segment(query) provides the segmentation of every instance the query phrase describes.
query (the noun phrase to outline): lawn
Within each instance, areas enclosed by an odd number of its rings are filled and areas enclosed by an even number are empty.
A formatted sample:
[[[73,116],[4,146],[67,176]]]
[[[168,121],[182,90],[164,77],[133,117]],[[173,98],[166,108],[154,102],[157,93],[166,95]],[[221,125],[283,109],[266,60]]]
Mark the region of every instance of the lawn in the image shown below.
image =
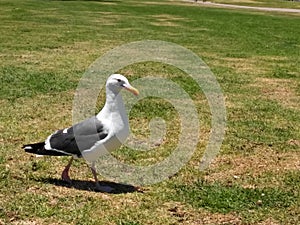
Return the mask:
[[[300,42],[299,15],[291,14],[212,8],[179,1],[74,1],[0,0],[0,7],[0,57],[0,117],[0,224],[115,224],[119,225],[174,224],[295,224],[300,220],[300,171],[300,106]],[[225,138],[220,153],[207,170],[199,171],[199,164],[207,143],[211,127],[211,116],[208,102],[202,90],[181,70],[172,66],[156,62],[145,62],[133,64],[116,71],[126,75],[130,81],[148,76],[163,77],[174,81],[187,92],[196,106],[201,126],[200,133],[201,139],[191,160],[175,174],[162,182],[138,188],[120,184],[99,175],[100,179],[116,187],[116,193],[101,193],[93,191],[93,178],[83,160],[77,160],[70,174],[75,183],[71,187],[60,180],[60,173],[69,159],[49,157],[37,158],[26,153],[20,148],[23,144],[40,141],[55,130],[72,124],[72,109],[75,90],[82,75],[94,61],[108,51],[123,44],[144,40],[160,40],[175,43],[192,51],[205,61],[215,75],[223,91],[227,114],[227,125]],[[113,153],[118,160],[133,165],[149,165],[159,162],[170,154],[177,142],[180,125],[176,111],[169,102],[156,98],[147,98],[138,102],[129,114],[132,131],[138,138],[147,138],[149,134],[148,124],[151,119],[159,117],[164,120],[167,128],[165,140],[152,151],[136,151],[125,146]],[[103,106],[103,95],[100,95],[98,106]]]

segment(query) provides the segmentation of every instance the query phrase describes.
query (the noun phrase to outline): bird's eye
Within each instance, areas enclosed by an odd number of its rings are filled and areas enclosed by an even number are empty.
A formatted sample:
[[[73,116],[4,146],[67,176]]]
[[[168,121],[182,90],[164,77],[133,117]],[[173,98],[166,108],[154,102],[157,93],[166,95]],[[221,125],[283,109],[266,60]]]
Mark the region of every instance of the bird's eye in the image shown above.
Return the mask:
[[[121,82],[121,79],[117,79],[118,82]]]

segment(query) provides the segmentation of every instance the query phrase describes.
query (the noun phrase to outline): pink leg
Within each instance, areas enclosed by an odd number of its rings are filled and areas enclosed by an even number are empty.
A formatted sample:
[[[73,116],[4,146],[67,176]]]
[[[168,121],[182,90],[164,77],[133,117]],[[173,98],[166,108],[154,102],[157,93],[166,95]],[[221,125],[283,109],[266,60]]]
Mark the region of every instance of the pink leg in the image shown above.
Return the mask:
[[[70,167],[73,161],[73,157],[72,156],[69,162],[65,168],[64,169],[61,176],[63,178],[61,179],[68,183],[71,184],[72,182],[69,176],[69,173]]]
[[[99,181],[98,183],[97,173],[95,168],[93,164],[90,168],[92,172],[96,185],[97,189],[99,186]]]
[[[95,166],[93,163],[91,167],[90,167],[94,177],[96,185],[96,189],[95,190],[97,191],[106,192],[108,193],[113,191],[115,189],[108,186],[100,186],[99,181],[98,183],[97,173],[95,167]]]

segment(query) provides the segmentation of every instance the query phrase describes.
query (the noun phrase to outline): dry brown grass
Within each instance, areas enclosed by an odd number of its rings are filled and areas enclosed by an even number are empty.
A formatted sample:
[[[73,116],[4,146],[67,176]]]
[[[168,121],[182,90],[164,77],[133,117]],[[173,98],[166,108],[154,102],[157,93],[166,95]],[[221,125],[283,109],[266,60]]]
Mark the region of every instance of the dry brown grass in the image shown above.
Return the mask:
[[[157,26],[179,26],[181,25],[175,22],[186,20],[187,19],[182,17],[166,14],[162,14],[158,15],[154,15],[152,17],[157,21],[150,24]]]
[[[234,58],[228,57],[220,59],[224,61],[229,67],[234,69],[237,73],[242,74],[263,74],[267,72],[266,69],[261,66],[258,60],[254,58]]]
[[[251,188],[251,187],[270,185],[272,186],[281,185],[277,183],[281,181],[276,178],[273,182],[267,184],[261,183],[260,184],[256,182],[255,186],[253,186],[252,181],[254,179],[261,178],[267,173],[276,174],[278,176],[287,172],[294,171],[298,171],[300,168],[300,152],[289,152],[287,153],[277,152],[269,148],[261,149],[263,148],[257,148],[252,154],[248,155],[244,155],[228,156],[226,155],[217,157],[214,161],[210,167],[208,174],[205,176],[205,180],[212,182],[217,181],[228,183],[241,182],[244,187]]]
[[[273,219],[269,218],[263,221],[258,223],[258,225],[279,225],[281,224]]]
[[[63,222],[55,223],[51,223],[44,221],[46,220],[40,219],[34,218],[36,219],[20,220],[16,220],[12,219],[11,224],[12,225],[39,225],[43,224],[52,225],[66,225],[68,224]],[[1,225],[1,221],[0,223]]]
[[[254,86],[258,87],[261,91],[262,95],[266,98],[277,101],[279,103],[284,107],[290,108],[294,109],[299,110],[299,108],[300,96],[296,93],[295,89],[297,88],[297,84],[296,82],[289,79],[264,78],[256,78]]]
[[[110,49],[112,45],[111,44],[106,44],[100,48],[95,43],[87,42],[76,42],[72,44],[67,44],[58,48],[50,49],[45,49],[42,51],[23,51],[17,55],[11,56],[6,55],[6,59],[7,63],[12,61],[13,56],[13,62],[17,65],[19,64],[26,65],[26,68],[34,70],[38,67],[40,70],[51,71],[57,71],[57,69],[64,70],[69,66],[73,67],[69,69],[80,71],[79,70],[83,71],[85,69],[99,56]]]

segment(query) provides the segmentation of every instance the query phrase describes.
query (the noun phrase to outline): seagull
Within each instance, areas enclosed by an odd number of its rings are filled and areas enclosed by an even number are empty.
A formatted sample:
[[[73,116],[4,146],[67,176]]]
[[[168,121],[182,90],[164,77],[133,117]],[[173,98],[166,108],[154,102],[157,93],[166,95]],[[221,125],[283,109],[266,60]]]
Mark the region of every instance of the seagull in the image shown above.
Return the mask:
[[[61,176],[64,181],[71,184],[72,182],[69,176],[69,170],[74,159],[82,157],[86,159],[94,177],[96,185],[96,190],[102,190],[98,181],[95,164],[96,160],[102,155],[119,148],[129,135],[129,123],[120,91],[124,89],[132,93],[137,96],[140,92],[132,86],[131,86],[127,78],[120,74],[114,74],[109,76],[106,83],[106,101],[104,106],[98,114],[90,118],[84,120],[68,128],[58,130],[46,138],[45,141],[37,143],[23,145],[23,149],[28,153],[32,153],[38,155],[63,156],[72,156],[70,160],[64,169]]]

